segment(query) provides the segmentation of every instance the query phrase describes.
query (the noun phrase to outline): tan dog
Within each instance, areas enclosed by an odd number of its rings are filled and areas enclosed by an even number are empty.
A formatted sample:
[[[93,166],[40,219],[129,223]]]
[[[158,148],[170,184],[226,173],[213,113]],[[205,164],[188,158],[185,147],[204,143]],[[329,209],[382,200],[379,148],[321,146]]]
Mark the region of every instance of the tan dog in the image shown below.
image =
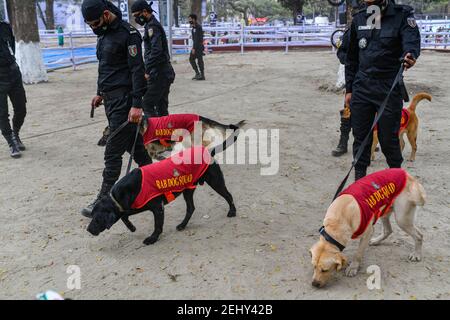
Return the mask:
[[[160,160],[166,158],[161,154],[167,151],[171,151],[177,142],[182,142],[184,149],[192,146],[196,129],[203,146],[210,148],[218,137],[221,144],[225,139],[227,134],[231,134],[227,130],[235,131],[246,125],[244,120],[236,124],[225,125],[213,120],[194,114],[172,114],[170,115],[161,117],[144,119],[141,123],[140,133],[142,134],[145,147],[151,158],[155,158]]]
[[[403,151],[405,146],[404,135],[406,134],[412,149],[410,156],[408,161],[415,161],[416,154],[417,150],[417,138],[418,132],[419,120],[416,113],[416,107],[419,102],[424,99],[431,101],[432,97],[427,93],[419,93],[415,95],[408,108],[403,110],[402,115],[402,121],[399,133],[401,150]],[[377,130],[374,130],[373,137],[373,142],[371,152],[371,160],[375,160],[375,150],[379,142],[378,137]]]
[[[395,218],[399,227],[413,238],[415,243],[415,249],[409,256],[409,261],[421,261],[422,235],[414,224],[416,206],[423,206],[425,202],[425,190],[417,180],[401,169],[387,169],[368,176],[359,180],[344,191],[328,208],[323,224],[319,241],[310,249],[314,271],[312,285],[316,287],[323,287],[328,282],[335,271],[339,271],[347,265],[347,259],[341,252],[350,240],[360,237],[359,247],[351,263],[346,269],[345,274],[350,277],[356,275],[360,266],[364,252],[369,245],[377,245],[392,233],[392,228],[390,223],[391,205],[395,214]],[[390,201],[387,205],[380,207],[383,226],[383,234],[372,239],[373,229],[373,223],[376,217],[371,215],[369,219],[361,212],[365,207],[356,193],[352,195],[352,190],[358,191],[364,189],[361,194],[370,194],[364,201],[376,207],[378,199],[384,197],[386,201]],[[371,184],[377,187],[372,195]],[[389,183],[390,178],[398,180]],[[380,180],[388,183],[381,185]],[[379,205],[387,202],[380,201]],[[361,223],[366,220],[365,226]]]

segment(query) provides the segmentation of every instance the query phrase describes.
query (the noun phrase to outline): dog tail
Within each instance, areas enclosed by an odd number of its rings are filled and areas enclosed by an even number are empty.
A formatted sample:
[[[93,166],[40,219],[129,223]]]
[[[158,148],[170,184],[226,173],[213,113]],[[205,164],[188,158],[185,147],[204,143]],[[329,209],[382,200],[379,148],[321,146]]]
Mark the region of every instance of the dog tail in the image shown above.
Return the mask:
[[[224,130],[231,129],[236,130],[242,128],[246,123],[245,119],[241,121],[236,124],[231,124],[227,125],[223,124],[211,119],[200,116],[200,121],[211,127],[215,129],[218,129],[224,132],[226,131]]]
[[[417,104],[422,100],[425,99],[429,101],[433,100],[432,99],[432,97],[430,94],[423,92],[422,92],[415,95],[408,108],[410,110],[414,112],[415,112]]]
[[[215,155],[216,154],[222,152],[228,148],[230,146],[235,143],[238,137],[240,131],[238,127],[222,144],[215,147],[210,150],[210,153],[213,158]]]

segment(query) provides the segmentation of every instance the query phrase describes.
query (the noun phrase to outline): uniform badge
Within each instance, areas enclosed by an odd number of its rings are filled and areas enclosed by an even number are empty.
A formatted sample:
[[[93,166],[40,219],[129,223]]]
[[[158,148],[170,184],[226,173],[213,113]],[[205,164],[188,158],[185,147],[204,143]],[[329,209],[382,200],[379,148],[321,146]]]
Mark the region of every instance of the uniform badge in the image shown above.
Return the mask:
[[[417,25],[416,21],[414,17],[408,17],[407,20],[408,25],[412,28],[415,28]]]
[[[136,45],[131,45],[127,47],[129,48],[128,49],[130,56],[134,57],[136,56],[138,52],[137,47]]]
[[[178,177],[180,175],[177,169],[174,169],[173,171],[173,175],[174,177]]]
[[[359,48],[364,49],[367,47],[367,39],[365,38],[361,38],[359,41]]]
[[[148,36],[151,37],[153,36],[153,32],[154,33],[152,28],[149,28],[148,31]]]

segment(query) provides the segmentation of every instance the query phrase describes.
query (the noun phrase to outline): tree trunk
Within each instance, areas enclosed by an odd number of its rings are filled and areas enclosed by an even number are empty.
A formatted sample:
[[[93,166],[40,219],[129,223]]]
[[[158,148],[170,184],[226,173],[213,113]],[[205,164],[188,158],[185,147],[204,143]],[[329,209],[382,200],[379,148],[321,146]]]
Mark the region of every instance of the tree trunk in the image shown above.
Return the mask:
[[[191,13],[196,14],[198,19],[198,23],[201,24],[202,22],[202,17],[201,13],[202,5],[202,0],[190,0],[191,2]]]
[[[36,11],[36,4],[35,0],[7,0],[7,8],[10,21],[13,28],[16,39],[16,60],[22,72],[23,82],[28,84],[41,82],[48,80],[45,66],[42,57],[39,41],[40,41],[39,36]]]
[[[54,30],[55,28],[54,9],[54,0],[46,0],[46,13],[45,11],[46,17],[46,24],[47,30]]]

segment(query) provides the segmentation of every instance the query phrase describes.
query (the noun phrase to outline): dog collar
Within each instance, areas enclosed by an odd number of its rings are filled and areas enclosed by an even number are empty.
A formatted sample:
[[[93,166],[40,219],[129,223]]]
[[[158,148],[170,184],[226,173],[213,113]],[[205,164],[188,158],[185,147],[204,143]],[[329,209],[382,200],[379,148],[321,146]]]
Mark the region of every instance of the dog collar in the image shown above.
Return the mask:
[[[338,247],[338,249],[342,252],[345,248],[346,247],[337,241],[332,237],[325,231],[325,227],[323,225],[319,230],[319,234],[323,236],[325,240],[334,245]]]
[[[119,210],[120,212],[124,212],[125,210],[123,208],[113,196],[111,191],[110,193],[110,197],[115,205]]]

